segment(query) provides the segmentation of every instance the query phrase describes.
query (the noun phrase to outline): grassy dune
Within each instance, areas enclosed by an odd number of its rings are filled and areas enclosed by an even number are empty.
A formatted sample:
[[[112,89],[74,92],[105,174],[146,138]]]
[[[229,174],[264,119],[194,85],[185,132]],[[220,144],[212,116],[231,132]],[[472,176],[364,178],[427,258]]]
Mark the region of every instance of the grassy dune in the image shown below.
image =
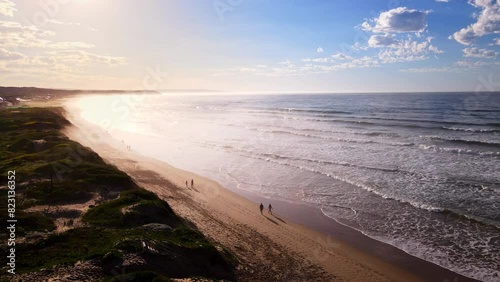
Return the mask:
[[[70,123],[62,116],[62,108],[13,108],[0,110],[0,175],[4,175],[1,184],[6,183],[8,170],[16,170],[16,215],[18,222],[16,254],[18,254],[16,272],[28,276],[41,270],[72,266],[79,261],[90,261],[101,269],[100,279],[107,281],[153,281],[167,281],[172,278],[200,277],[233,280],[235,262],[232,255],[220,246],[215,246],[199,232],[187,226],[186,222],[175,214],[167,203],[152,193],[138,187],[130,177],[116,168],[107,164],[97,154],[64,136],[60,131]],[[144,262],[123,268],[124,263],[131,257],[138,257]],[[0,202],[7,203],[6,185],[1,187]],[[6,209],[2,209],[0,221],[7,222]]]

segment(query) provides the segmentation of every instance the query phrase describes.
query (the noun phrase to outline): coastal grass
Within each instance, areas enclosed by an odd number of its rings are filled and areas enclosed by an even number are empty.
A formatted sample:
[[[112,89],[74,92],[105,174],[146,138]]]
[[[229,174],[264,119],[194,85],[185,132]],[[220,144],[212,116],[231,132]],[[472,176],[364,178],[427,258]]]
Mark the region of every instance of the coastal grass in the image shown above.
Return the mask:
[[[112,185],[121,185],[129,189],[132,185],[131,178],[116,168],[107,164],[94,152],[88,148],[82,146],[78,143],[68,139],[61,131],[69,122],[60,114],[63,109],[55,108],[17,108],[0,110],[0,130],[2,134],[0,138],[0,154],[4,157],[0,161],[0,174],[4,174],[15,168],[17,176],[22,182],[34,179],[55,179],[60,180],[71,179],[78,180],[82,183]]]
[[[46,232],[55,231],[56,227],[52,219],[48,217],[41,213],[35,212],[28,212],[21,211],[16,214],[16,218],[19,223],[18,235],[23,236],[30,232]]]
[[[118,198],[107,202],[92,208],[83,216],[82,221],[99,226],[118,227],[135,227],[150,223],[158,223],[167,224],[171,226],[179,226],[181,223],[179,219],[174,213],[168,204],[164,201],[158,198],[154,193],[140,189],[135,189],[122,192]]]
[[[50,235],[47,239],[33,244],[20,244],[17,250],[20,254],[20,258],[17,266],[19,273],[29,272],[44,268],[49,268],[56,265],[66,264],[72,264],[78,261],[94,259],[102,260],[103,263],[114,258],[121,258],[123,253],[140,253],[144,251],[142,242],[146,242],[157,245],[159,244],[164,248],[183,250],[177,255],[188,253],[197,249],[209,253],[217,253],[216,248],[210,243],[205,238],[201,233],[185,227],[179,227],[169,232],[162,232],[150,231],[138,228],[126,229],[114,229],[90,226],[79,228],[71,229],[63,233],[54,234]]]
[[[188,227],[184,221],[175,214],[168,204],[156,195],[137,186],[129,176],[112,165],[106,164],[102,158],[90,149],[68,139],[61,130],[70,123],[63,117],[61,108],[13,108],[0,110],[0,155],[0,174],[7,175],[8,171],[15,170],[16,192],[16,216],[19,225],[18,236],[26,236],[36,231],[47,235],[40,240],[18,244],[16,251],[19,255],[16,267],[17,273],[27,273],[60,265],[71,265],[79,261],[92,260],[100,262],[103,267],[122,260],[125,254],[134,253],[146,258],[152,266],[122,274],[126,281],[171,281],[169,277],[186,277],[231,278],[235,261],[228,251],[221,252],[200,232]],[[79,203],[89,203],[96,195],[105,200],[95,206],[89,204],[89,209],[80,217],[82,224],[61,233],[55,233],[54,214],[42,212],[26,212],[26,208],[43,205],[54,208],[60,205]],[[1,193],[0,200],[7,203],[7,193]],[[1,212],[0,220],[6,222],[7,214]],[[118,277],[110,278],[106,281],[117,281]],[[215,266],[218,270],[222,266],[223,271],[209,269]]]

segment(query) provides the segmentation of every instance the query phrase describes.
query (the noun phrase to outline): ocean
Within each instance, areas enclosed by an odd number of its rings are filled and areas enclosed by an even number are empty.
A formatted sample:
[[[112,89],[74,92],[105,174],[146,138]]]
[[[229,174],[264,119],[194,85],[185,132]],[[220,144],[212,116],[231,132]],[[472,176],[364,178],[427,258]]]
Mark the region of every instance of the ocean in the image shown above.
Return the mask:
[[[97,125],[135,151],[215,180],[227,188],[237,192],[243,190],[272,199],[278,199],[317,207],[327,216],[372,238],[392,245],[422,259],[430,261],[466,276],[486,281],[500,281],[500,93],[394,93],[388,94],[235,95],[199,95],[189,94],[85,96],[72,101],[81,111],[81,118]]]

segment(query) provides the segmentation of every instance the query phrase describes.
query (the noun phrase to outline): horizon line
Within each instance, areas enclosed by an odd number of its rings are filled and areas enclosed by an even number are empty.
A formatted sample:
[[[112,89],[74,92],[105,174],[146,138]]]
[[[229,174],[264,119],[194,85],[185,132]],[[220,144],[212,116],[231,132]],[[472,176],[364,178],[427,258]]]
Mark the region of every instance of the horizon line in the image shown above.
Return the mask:
[[[411,93],[415,94],[436,93],[500,93],[500,91],[484,91],[460,90],[438,91],[369,91],[365,92],[355,91],[350,92],[348,91],[294,91],[280,90],[268,91],[246,90],[223,90],[201,89],[139,89],[135,90],[115,89],[88,89],[66,88],[49,88],[33,86],[0,86],[0,89],[8,88],[21,90],[24,89],[35,89],[47,91],[85,92],[92,93],[108,92],[109,93],[147,93],[168,94],[163,92],[185,92],[206,93],[235,94],[307,94],[311,95],[318,94],[402,94]]]

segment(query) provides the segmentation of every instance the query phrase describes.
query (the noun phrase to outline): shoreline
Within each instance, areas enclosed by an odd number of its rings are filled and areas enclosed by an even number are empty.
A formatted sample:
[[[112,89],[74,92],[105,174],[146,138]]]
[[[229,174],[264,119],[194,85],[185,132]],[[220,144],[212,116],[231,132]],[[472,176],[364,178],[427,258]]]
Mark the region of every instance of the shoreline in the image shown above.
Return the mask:
[[[278,210],[283,217],[295,223],[319,232],[329,237],[330,236],[340,243],[346,244],[360,253],[355,255],[360,256],[368,255],[376,257],[381,260],[391,264],[403,270],[413,274],[426,281],[480,281],[475,279],[467,277],[429,261],[414,256],[396,247],[389,244],[370,237],[357,230],[342,224],[323,214],[320,208],[316,208],[305,204],[292,203],[287,201],[270,199],[249,192],[241,191],[247,199],[252,200],[256,203],[263,201],[272,201],[273,209]]]
[[[109,162],[133,177],[140,185],[167,200],[177,214],[189,220],[212,239],[227,246],[239,255],[238,245],[224,238],[220,232],[229,222],[221,222],[218,227],[211,226],[206,216],[214,220],[224,216],[227,220],[236,222],[241,228],[258,232],[277,244],[282,245],[286,240],[285,248],[293,254],[298,254],[313,265],[319,265],[338,280],[383,281],[456,281],[478,281],[466,277],[427,261],[420,259],[390,245],[371,238],[358,231],[341,224],[323,214],[319,208],[277,200],[272,200],[241,190],[235,191],[227,189],[214,181],[180,169],[175,168],[159,160],[145,157],[133,151],[128,151],[119,142],[109,135],[91,138],[102,142],[94,142],[88,138],[97,132],[95,126],[79,120],[68,109],[65,116],[73,125],[64,132],[72,139],[91,148]],[[266,210],[262,216],[258,211],[258,203],[262,202],[266,205],[270,200],[273,205],[276,215],[269,215]],[[185,179],[196,179],[194,189],[184,188]],[[161,178],[176,187],[169,187],[176,191],[166,191],[161,187],[163,183]],[[280,229],[281,234],[272,229]],[[290,235],[295,238],[285,238]],[[241,253],[249,254],[247,250]]]

